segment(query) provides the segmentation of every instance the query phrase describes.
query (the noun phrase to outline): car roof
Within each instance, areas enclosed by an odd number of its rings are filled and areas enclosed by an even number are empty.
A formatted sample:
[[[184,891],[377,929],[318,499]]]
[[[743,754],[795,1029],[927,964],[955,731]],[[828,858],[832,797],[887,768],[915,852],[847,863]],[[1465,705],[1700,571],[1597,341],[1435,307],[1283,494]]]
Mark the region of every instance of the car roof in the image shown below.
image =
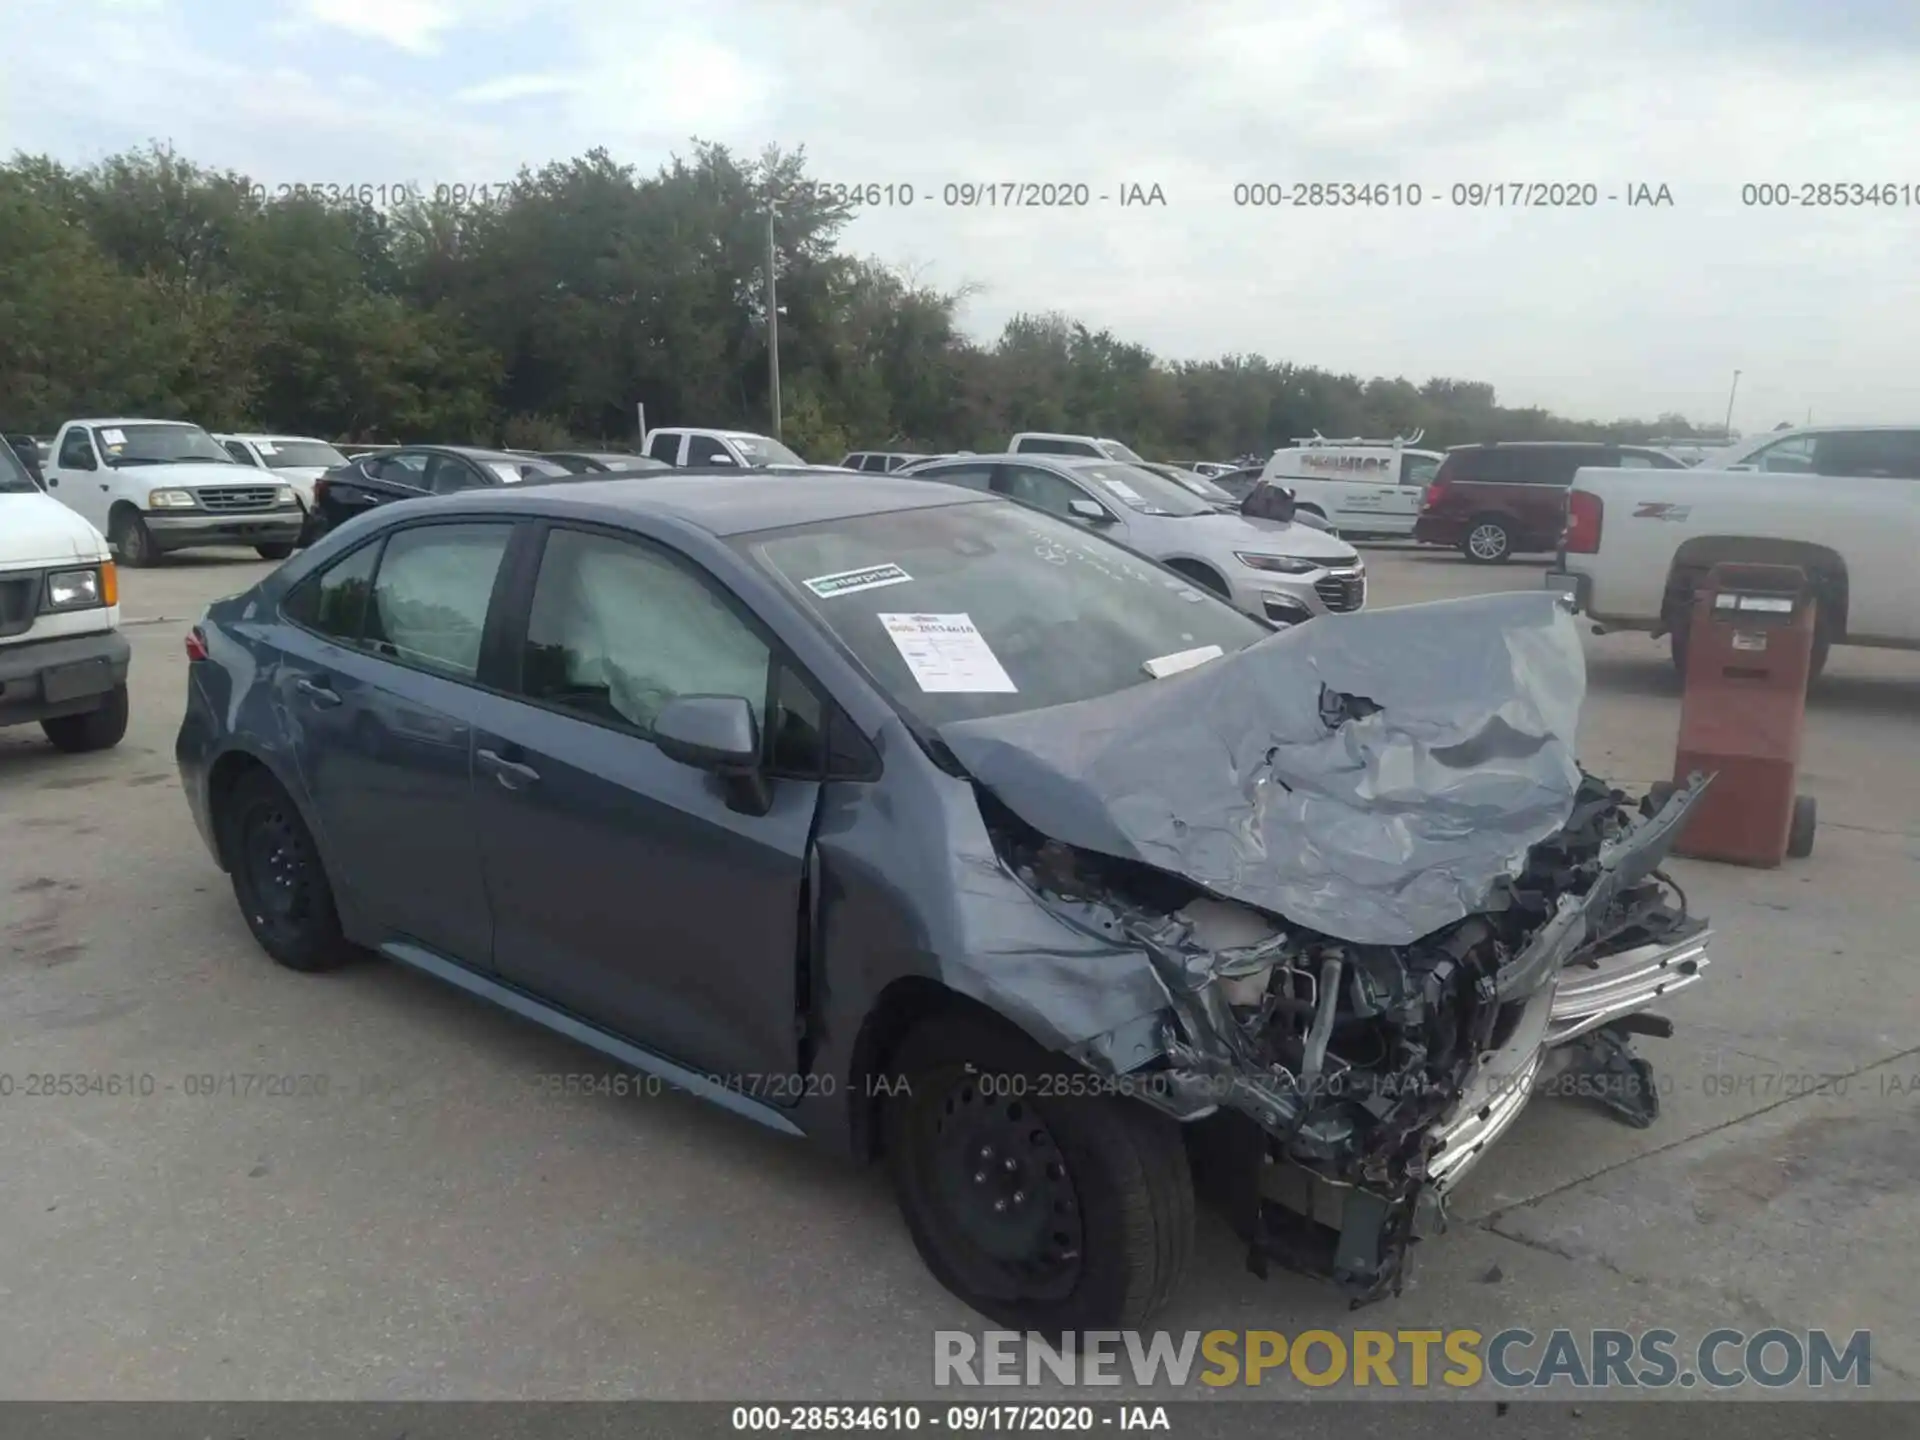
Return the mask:
[[[380,449],[440,452],[452,454],[479,461],[503,461],[510,462],[545,459],[544,455],[534,452],[517,452],[481,447],[435,444],[407,444],[381,447]]]
[[[107,418],[80,418],[67,423],[96,427],[121,427],[131,425],[173,425],[191,428],[202,428],[192,421],[149,417],[111,417]]]
[[[324,440],[318,437],[286,433],[266,432],[215,432],[216,438],[252,441],[264,440],[277,442],[282,441],[293,441],[333,446],[334,442]]]
[[[1600,440],[1520,440],[1475,442],[1450,447],[1447,453],[1475,450],[1508,449],[1527,449],[1594,448],[1644,450],[1665,453],[1662,447],[1643,442],[1631,442]]]
[[[954,487],[928,485],[919,481],[852,472],[788,472],[784,475],[744,474],[730,467],[697,467],[632,475],[583,478],[563,487],[504,487],[462,493],[461,503],[589,518],[617,519],[620,515],[659,514],[724,537],[865,515],[969,503],[990,503],[997,498]]]

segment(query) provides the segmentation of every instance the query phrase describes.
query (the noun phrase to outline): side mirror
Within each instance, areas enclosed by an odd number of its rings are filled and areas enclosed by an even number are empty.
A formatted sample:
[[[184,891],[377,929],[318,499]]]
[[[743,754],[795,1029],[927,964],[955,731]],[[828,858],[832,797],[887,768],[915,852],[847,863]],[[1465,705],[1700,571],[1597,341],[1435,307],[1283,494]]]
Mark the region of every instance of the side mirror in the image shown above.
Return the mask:
[[[1267,519],[1282,522],[1292,522],[1295,518],[1297,506],[1296,498],[1292,491],[1271,483],[1259,483],[1251,490],[1242,506],[1242,513],[1251,518]]]
[[[653,724],[653,741],[665,756],[689,767],[710,772],[726,784],[728,806],[742,813],[764,815],[771,807],[771,787],[762,769],[760,734],[753,708],[744,697],[729,695],[689,695],[674,698],[661,709]]]
[[[716,465],[733,466],[735,462],[732,456],[724,452],[721,452],[714,455],[709,463]]]
[[[1096,502],[1088,499],[1074,499],[1069,502],[1069,512],[1073,518],[1094,524],[1112,523],[1113,517],[1106,509]]]

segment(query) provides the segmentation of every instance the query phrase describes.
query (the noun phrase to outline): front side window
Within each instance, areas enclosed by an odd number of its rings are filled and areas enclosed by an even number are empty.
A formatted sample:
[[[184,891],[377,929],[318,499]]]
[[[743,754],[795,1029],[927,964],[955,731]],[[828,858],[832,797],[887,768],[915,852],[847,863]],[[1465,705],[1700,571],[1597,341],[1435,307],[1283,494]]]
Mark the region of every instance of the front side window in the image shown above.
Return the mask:
[[[1063,518],[1074,519],[1072,502],[1088,500],[1089,496],[1076,485],[1053,473],[1026,466],[1007,466],[1002,468],[1001,477],[995,488],[1010,498]]]
[[[223,441],[224,447],[236,462],[247,465],[257,465],[256,461],[244,442],[237,440]]]
[[[435,455],[428,460],[424,469],[424,485],[430,493],[445,494],[476,487],[482,482],[465,463],[451,456]]]
[[[739,696],[749,701],[764,734],[771,649],[705,577],[656,547],[588,532],[556,529],[548,537],[535,586],[522,662],[521,690],[530,698],[603,722],[625,725],[646,734],[668,700],[694,694]]]
[[[688,466],[708,464],[732,464],[732,456],[715,437],[695,434],[688,438],[687,461]]]
[[[1760,471],[1803,474],[1813,473],[1814,463],[1815,437],[1802,435],[1784,439],[1762,449],[1749,458],[1748,463]]]
[[[377,653],[455,678],[472,679],[477,673],[481,643],[494,584],[513,527],[507,523],[489,522],[418,526],[398,531],[389,537],[374,579],[365,632],[366,643]]]
[[[67,432],[60,445],[57,464],[61,468],[91,469],[96,468],[95,452],[85,427],[74,427]]]
[[[1400,483],[1404,485],[1424,487],[1432,481],[1440,464],[1440,457],[1403,454],[1401,458]]]

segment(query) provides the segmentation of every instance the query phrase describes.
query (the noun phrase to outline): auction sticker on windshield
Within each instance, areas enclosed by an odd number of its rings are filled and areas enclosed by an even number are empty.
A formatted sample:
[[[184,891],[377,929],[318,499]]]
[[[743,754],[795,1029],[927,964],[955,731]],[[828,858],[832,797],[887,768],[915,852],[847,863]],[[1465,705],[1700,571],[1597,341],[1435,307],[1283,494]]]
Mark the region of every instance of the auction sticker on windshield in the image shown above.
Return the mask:
[[[881,612],[878,616],[922,690],[928,693],[1017,693],[1017,688],[967,613],[911,614]]]
[[[1129,506],[1138,506],[1144,503],[1142,496],[1123,480],[1102,477],[1101,483],[1112,493]]]
[[[805,580],[804,585],[818,597],[825,598],[897,584],[910,582],[912,577],[897,564],[885,563],[840,572]]]
[[[124,431],[117,428],[103,428],[100,433],[103,443],[109,446],[123,446],[126,442]]]

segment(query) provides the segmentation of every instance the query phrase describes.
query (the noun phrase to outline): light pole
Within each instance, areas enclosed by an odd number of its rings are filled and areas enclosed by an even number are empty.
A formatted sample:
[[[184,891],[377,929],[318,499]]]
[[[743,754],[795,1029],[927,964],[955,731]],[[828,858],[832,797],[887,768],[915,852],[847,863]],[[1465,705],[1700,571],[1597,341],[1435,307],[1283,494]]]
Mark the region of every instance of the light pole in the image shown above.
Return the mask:
[[[1731,429],[1731,420],[1738,383],[1741,375],[1741,370],[1734,369],[1730,390],[1725,422],[1723,426],[1723,434],[1728,441],[1732,440]]]
[[[780,440],[782,426],[778,338],[778,309],[775,271],[776,259],[774,222],[775,210],[771,202],[767,210],[766,233],[766,302],[770,384],[771,431],[773,439]]]

